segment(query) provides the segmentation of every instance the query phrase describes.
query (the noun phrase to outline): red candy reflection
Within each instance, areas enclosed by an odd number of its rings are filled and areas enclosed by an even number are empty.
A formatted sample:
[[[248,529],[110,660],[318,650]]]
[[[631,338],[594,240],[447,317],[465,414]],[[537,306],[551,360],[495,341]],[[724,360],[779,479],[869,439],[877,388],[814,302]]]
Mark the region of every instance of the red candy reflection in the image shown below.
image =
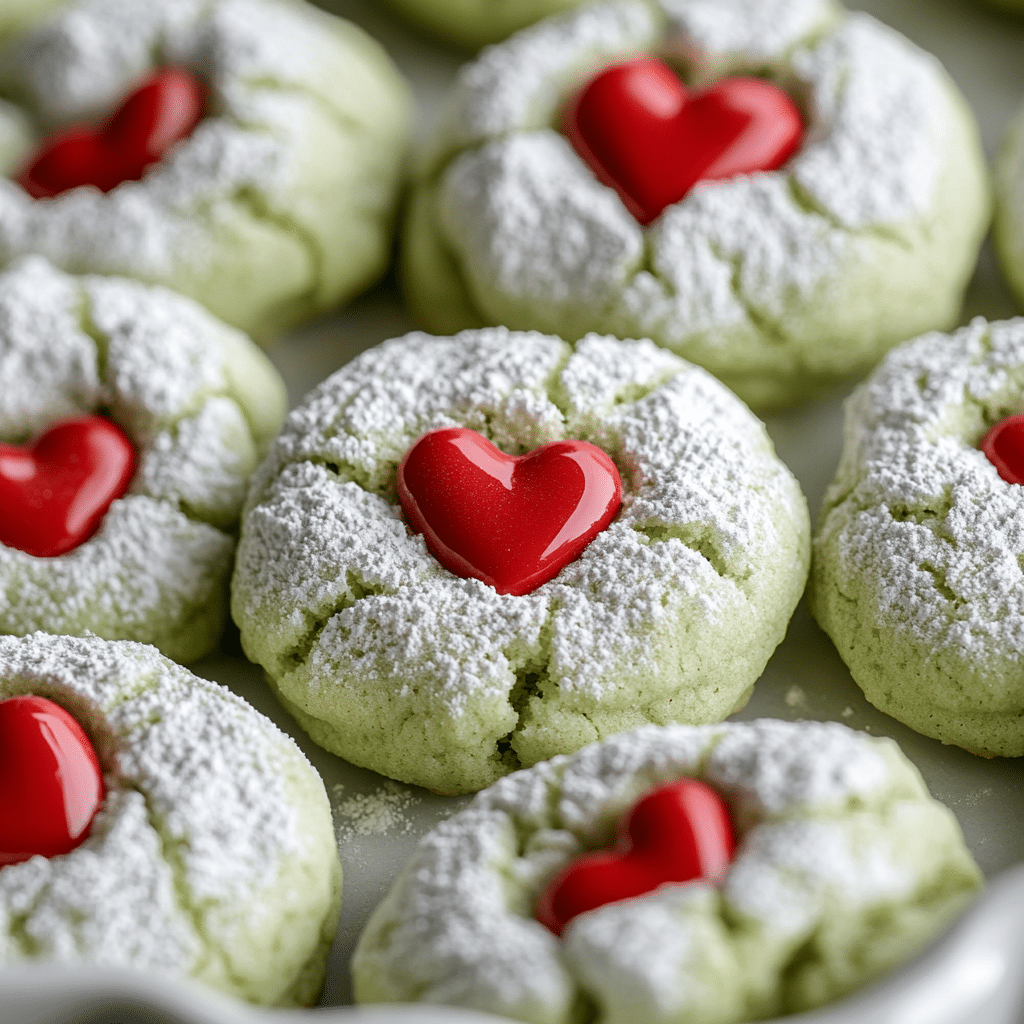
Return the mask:
[[[1009,483],[1024,484],[1024,413],[1019,413],[1005,419],[990,429],[983,438],[979,447],[998,470],[1000,476]]]
[[[608,526],[621,504],[621,481],[614,463],[602,450],[586,442],[570,440],[551,442],[519,457],[504,454],[479,433],[463,428],[447,428],[423,435],[405,456],[398,473],[398,492],[410,526],[423,534],[434,557],[457,576],[478,578],[504,594],[527,594],[555,576],[562,567],[577,558],[594,537]]]
[[[714,790],[699,781],[684,779],[658,786],[637,802],[621,823],[614,848],[582,855],[556,876],[539,896],[535,917],[558,936],[573,917],[606,904],[643,895],[666,883],[680,883],[701,879],[717,881],[724,875],[733,857],[735,841],[727,808]]]
[[[163,68],[153,73],[130,94],[108,122],[101,126],[80,125],[62,129],[44,141],[34,157],[15,179],[33,198],[50,198],[81,185],[92,185],[107,193],[123,181],[140,180],[150,165],[159,161],[174,144],[190,135],[202,118],[204,102],[201,87],[193,76],[177,68]]]
[[[88,837],[92,821],[105,796],[102,776],[95,751],[80,725],[67,711],[46,698],[30,695],[0,701],[0,866],[19,863],[35,855],[51,857],[70,852]]]
[[[773,170],[785,163],[799,146],[804,131],[801,115],[789,96],[771,83],[753,78],[725,79],[697,92],[689,93],[674,71],[659,59],[643,58],[613,65],[590,79],[568,108],[563,123],[563,132],[600,181],[615,189],[633,216],[644,225],[654,220],[667,206],[682,199],[698,181],[722,179],[745,173]]]
[[[135,453],[130,441],[118,427],[101,417],[88,415],[65,420],[50,427],[27,447],[0,444],[0,543],[38,557],[51,557],[66,553],[93,535],[112,502],[125,493],[135,470]]]

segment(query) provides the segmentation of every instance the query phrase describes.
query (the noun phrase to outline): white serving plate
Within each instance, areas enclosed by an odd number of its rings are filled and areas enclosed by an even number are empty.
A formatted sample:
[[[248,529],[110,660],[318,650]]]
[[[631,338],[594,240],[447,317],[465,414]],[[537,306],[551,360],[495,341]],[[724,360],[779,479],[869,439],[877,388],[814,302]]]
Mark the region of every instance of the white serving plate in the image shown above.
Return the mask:
[[[920,736],[872,708],[864,699],[831,644],[801,606],[741,718],[762,717],[831,719],[897,740],[921,770],[932,792],[956,812],[972,851],[991,883],[987,893],[951,932],[911,964],[858,995],[812,1013],[786,1018],[796,1024],[1019,1024],[1024,1013],[1024,759],[985,760]],[[192,667],[200,674],[228,685],[295,737],[322,776],[332,799],[345,876],[341,925],[331,955],[322,1008],[310,1018],[323,1024],[496,1024],[490,1015],[422,1006],[352,1009],[348,962],[360,929],[419,836],[469,798],[443,798],[354,767],[313,745],[280,708],[256,668],[241,655],[235,634],[227,636],[220,653]],[[38,967],[0,973],[0,1024],[300,1024],[309,1011],[261,1011],[193,985],[124,972]],[[877,15],[939,56],[976,109],[987,151],[994,154],[1005,125],[1024,97],[1024,24],[963,0],[851,0],[848,5]],[[387,281],[337,314],[316,321],[275,344],[270,353],[287,382],[292,402],[363,349],[414,327],[392,281]],[[463,55],[419,37],[371,0],[321,0],[322,6],[361,24],[385,44],[414,84],[421,135],[425,135]],[[767,424],[779,452],[800,479],[814,515],[839,456],[842,425],[841,396],[769,417]],[[1002,281],[989,248],[985,249],[967,300],[964,321],[979,313],[995,320],[1018,312]]]

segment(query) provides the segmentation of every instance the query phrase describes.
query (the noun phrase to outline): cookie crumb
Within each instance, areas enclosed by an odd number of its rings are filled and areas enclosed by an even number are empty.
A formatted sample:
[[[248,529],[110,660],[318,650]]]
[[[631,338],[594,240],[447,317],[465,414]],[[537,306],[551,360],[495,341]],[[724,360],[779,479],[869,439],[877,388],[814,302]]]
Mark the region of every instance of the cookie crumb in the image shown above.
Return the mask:
[[[805,692],[799,685],[793,685],[788,690],[785,697],[785,701],[788,706],[794,708],[807,708],[807,697]]]
[[[388,781],[373,793],[354,795],[344,800],[339,799],[345,788],[341,783],[332,787],[332,796],[335,803],[336,831],[339,842],[357,836],[409,833],[412,823],[407,811],[421,802],[418,798],[397,783]]]

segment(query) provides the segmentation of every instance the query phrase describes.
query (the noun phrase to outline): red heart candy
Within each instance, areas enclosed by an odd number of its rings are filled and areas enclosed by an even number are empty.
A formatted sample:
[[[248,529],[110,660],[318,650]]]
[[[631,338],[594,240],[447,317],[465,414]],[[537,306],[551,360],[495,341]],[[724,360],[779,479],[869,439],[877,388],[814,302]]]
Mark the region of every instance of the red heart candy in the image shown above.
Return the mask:
[[[1024,413],[1018,413],[1005,419],[991,428],[982,439],[980,448],[997,469],[1001,478],[1010,483],[1024,484]]]
[[[573,917],[606,904],[642,895],[668,883],[680,883],[699,879],[720,880],[732,859],[735,843],[729,814],[719,795],[704,783],[686,778],[659,786],[640,799],[621,822],[615,847],[582,855],[555,876],[541,894],[536,907],[536,918],[558,936]]]
[[[135,470],[135,453],[130,441],[117,426],[98,416],[87,415],[55,423],[26,448],[0,443],[0,543],[38,557],[52,557],[74,549],[94,533],[112,502],[125,493]]]
[[[81,185],[93,185],[106,193],[122,182],[140,179],[150,165],[160,160],[171,146],[190,135],[202,117],[204,101],[200,85],[192,75],[177,68],[162,68],[153,73],[131,93],[107,123],[101,127],[77,126],[61,130],[44,141],[34,157],[17,176],[18,183],[35,198],[49,198]]]
[[[429,549],[439,562],[458,576],[479,578],[503,594],[523,595],[534,590],[579,556],[588,543],[611,522],[621,503],[621,479],[610,457],[594,445],[578,440],[553,441],[519,457],[505,454],[477,432],[463,428],[447,428],[427,433],[412,446],[398,469],[398,493],[410,526],[424,535]]]
[[[698,181],[722,179],[745,173],[773,170],[784,164],[798,147],[804,131],[800,112],[787,93],[766,81],[750,78],[725,79],[691,95],[677,76],[664,62],[649,57],[615,64],[596,75],[582,88],[566,111],[562,129],[578,153],[602,182],[615,189],[633,216],[644,225],[654,220],[667,206],[681,200]]]
[[[102,774],[94,748],[78,722],[65,709],[47,699],[32,694],[0,701],[0,866],[18,863],[38,854],[50,857],[70,852],[87,838],[94,817],[105,796]]]

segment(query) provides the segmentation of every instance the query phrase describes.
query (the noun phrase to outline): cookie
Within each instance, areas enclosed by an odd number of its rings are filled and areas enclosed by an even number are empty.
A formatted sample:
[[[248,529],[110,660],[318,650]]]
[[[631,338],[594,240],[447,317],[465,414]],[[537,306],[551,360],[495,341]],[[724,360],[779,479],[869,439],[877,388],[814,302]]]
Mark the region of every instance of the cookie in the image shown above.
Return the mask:
[[[847,403],[844,454],[826,496],[816,537],[810,607],[872,704],[923,734],[987,755],[1024,755],[1024,685],[1020,636],[1024,628],[1022,569],[1024,555],[1024,476],[1014,473],[1020,441],[1015,432],[1024,403],[1024,319],[990,323],[979,319],[950,336],[928,334],[895,350]]]
[[[21,109],[0,108],[0,160],[19,180],[0,181],[0,260],[36,251],[64,269],[122,275],[166,285],[198,300],[224,320],[263,340],[294,321],[342,302],[379,277],[388,263],[393,215],[409,136],[410,104],[406,85],[381,47],[361,30],[308,4],[263,0],[73,0],[33,30],[15,38],[0,55],[0,90]],[[60,133],[70,125],[86,126],[70,139]],[[182,88],[165,87],[168,76],[190,83]],[[183,102],[191,113],[177,124]]]
[[[59,4],[62,0],[5,0],[0,11],[0,38],[33,22]]]
[[[1024,304],[1024,108],[1022,108],[1008,127],[995,166],[996,210],[993,233],[995,248],[1005,277],[1020,302]]]
[[[484,53],[462,71],[416,183],[404,228],[402,277],[409,305],[423,326],[439,334],[492,322],[578,338],[589,331],[647,338],[709,369],[756,409],[786,404],[868,369],[890,346],[925,330],[954,325],[989,216],[987,174],[973,114],[937,61],[890,28],[863,14],[848,14],[826,0],[624,0],[591,4],[531,27]]]
[[[578,4],[580,0],[489,0],[404,0],[386,0],[391,7],[438,38],[472,50],[502,40],[514,32],[546,16],[558,13]]]
[[[607,1024],[679,1022],[725,1024],[798,1011],[835,999],[878,976],[925,946],[971,900],[982,882],[952,813],[930,797],[917,771],[892,740],[868,737],[835,723],[762,721],[699,727],[646,727],[516,773],[478,795],[468,807],[427,834],[362,933],[352,962],[356,1001],[444,1003],[542,1024],[598,1019]],[[574,912],[557,935],[546,921],[551,905]]]
[[[247,481],[283,419],[287,401],[282,380],[264,355],[241,333],[221,323],[190,300],[163,289],[124,279],[66,275],[35,256],[0,274],[0,633],[22,635],[37,631],[145,641],[179,662],[201,657],[216,645],[224,624],[237,527]]]
[[[309,1004],[318,995],[337,921],[341,879],[330,809],[322,781],[292,740],[232,692],[193,675],[142,644],[36,634],[26,638],[0,637],[0,732],[5,740],[1,765],[0,807],[20,813],[0,815],[0,967],[40,960],[152,971],[197,979],[238,997],[266,1004]],[[66,833],[61,847],[46,842],[45,832],[55,821]],[[17,804],[31,793],[31,807]]]
[[[356,764],[447,794],[479,789],[509,771],[647,722],[720,720],[746,701],[803,591],[808,553],[807,507],[797,482],[776,456],[762,424],[712,376],[648,342],[589,336],[574,345],[554,337],[491,328],[444,339],[415,333],[368,350],[313,390],[292,413],[249,489],[232,587],[232,609],[247,656],[263,666],[281,701],[316,742]],[[446,506],[467,528],[455,552],[480,570],[447,569],[400,499],[400,475],[416,489],[412,450],[451,431],[482,434],[478,444],[458,435],[447,462],[434,463],[441,489],[457,499]],[[581,514],[589,531],[613,502],[614,485],[593,449],[620,480],[621,506],[576,557],[563,543],[581,525],[552,464],[552,442],[574,449],[565,457],[589,462],[572,480],[601,493],[597,515]],[[512,496],[505,506],[459,458],[459,448],[489,448],[497,491]],[[512,456],[528,455],[539,475],[539,491],[519,480]],[[513,544],[522,572],[511,582],[505,575],[505,546]],[[428,518],[446,495],[418,493]],[[549,579],[548,547],[568,556]]]

